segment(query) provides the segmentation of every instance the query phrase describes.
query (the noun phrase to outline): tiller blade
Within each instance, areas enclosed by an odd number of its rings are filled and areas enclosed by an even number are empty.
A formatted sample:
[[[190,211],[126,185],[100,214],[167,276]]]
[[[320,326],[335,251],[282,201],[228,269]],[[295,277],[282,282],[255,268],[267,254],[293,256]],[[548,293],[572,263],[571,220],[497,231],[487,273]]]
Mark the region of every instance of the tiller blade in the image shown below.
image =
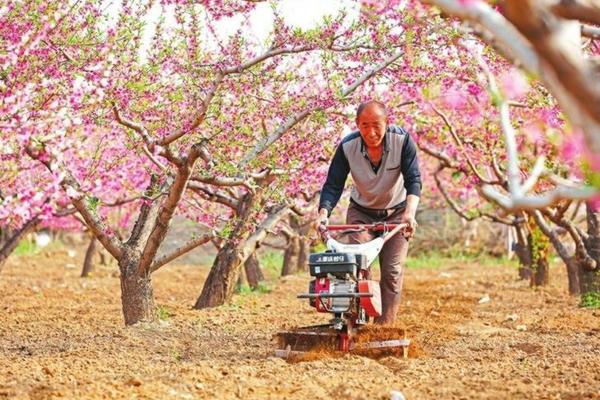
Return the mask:
[[[287,359],[301,360],[313,358],[308,355],[320,353],[333,355],[346,353],[355,354],[372,358],[378,358],[386,356],[393,356],[408,357],[408,351],[410,344],[410,340],[403,337],[405,331],[394,328],[376,327],[366,327],[349,336],[346,332],[334,329],[330,325],[300,328],[294,330],[282,331],[277,334],[278,348],[275,352],[275,356]]]

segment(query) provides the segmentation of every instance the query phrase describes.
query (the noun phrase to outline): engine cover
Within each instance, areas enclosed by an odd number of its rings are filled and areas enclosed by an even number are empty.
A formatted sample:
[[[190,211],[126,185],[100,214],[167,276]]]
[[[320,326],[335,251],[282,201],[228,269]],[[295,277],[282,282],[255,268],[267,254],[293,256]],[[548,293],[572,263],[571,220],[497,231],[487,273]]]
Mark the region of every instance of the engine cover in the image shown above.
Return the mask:
[[[330,293],[339,294],[351,294],[356,293],[356,282],[352,281],[335,279],[331,281]],[[338,313],[342,313],[349,312],[350,310],[353,299],[349,298],[339,297],[341,298],[332,298],[330,312]]]
[[[366,260],[364,256],[359,254],[332,252],[325,252],[323,253],[315,253],[309,255],[309,261],[310,275],[318,278],[327,277],[329,274],[341,279],[346,279],[348,275],[354,279],[358,278],[358,270],[366,268]]]
[[[310,282],[309,287],[309,293],[314,294],[336,294],[340,295],[356,293],[358,289],[356,281],[342,279],[330,278],[318,278]],[[321,297],[314,299],[310,299],[310,305],[316,308],[318,312],[341,313],[350,312],[352,307],[353,298],[349,297],[344,297],[328,298]]]

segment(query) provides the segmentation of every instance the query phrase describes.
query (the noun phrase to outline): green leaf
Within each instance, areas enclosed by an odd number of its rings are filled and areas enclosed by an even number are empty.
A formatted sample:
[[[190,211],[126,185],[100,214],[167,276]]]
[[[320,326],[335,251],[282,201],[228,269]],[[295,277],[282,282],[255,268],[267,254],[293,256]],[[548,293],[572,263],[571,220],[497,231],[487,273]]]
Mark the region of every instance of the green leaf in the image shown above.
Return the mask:
[[[600,292],[595,291],[591,291],[585,293],[581,295],[580,303],[580,307],[591,308],[600,308]]]
[[[86,204],[88,209],[93,213],[97,213],[97,208],[100,202],[100,201],[97,197],[93,196],[86,196]]]
[[[500,106],[503,100],[503,98],[500,92],[496,90],[497,91],[490,91],[491,101],[493,106],[496,107]]]
[[[589,185],[595,188],[600,189],[600,172],[592,170],[588,163],[587,162],[583,162],[582,166],[582,170],[584,174],[585,178],[585,182]]]

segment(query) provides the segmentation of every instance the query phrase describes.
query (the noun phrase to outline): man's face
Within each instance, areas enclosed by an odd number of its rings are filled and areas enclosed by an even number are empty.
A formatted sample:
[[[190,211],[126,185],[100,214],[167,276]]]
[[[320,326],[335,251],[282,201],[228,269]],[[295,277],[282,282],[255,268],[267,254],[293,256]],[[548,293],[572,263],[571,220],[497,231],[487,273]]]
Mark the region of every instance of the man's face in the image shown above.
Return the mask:
[[[384,138],[387,127],[387,118],[383,110],[375,104],[370,104],[363,110],[357,119],[357,123],[360,134],[367,147],[376,147],[380,146]]]

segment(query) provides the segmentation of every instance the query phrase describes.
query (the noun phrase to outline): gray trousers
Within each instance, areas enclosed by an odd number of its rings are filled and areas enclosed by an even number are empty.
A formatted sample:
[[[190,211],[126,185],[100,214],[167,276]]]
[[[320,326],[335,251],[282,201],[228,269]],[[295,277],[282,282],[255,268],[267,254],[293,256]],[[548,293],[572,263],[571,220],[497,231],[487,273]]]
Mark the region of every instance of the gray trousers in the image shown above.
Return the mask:
[[[382,300],[382,315],[374,321],[380,324],[390,324],[394,322],[400,305],[403,280],[403,271],[408,249],[408,242],[400,232],[385,243],[379,255],[381,274],[380,284]],[[355,204],[351,203],[348,209],[346,219],[346,224],[369,224],[377,222],[399,223],[404,210],[395,210],[379,211],[377,215],[360,209]],[[369,241],[375,238],[379,234],[374,232],[364,231],[353,233],[348,235],[348,240],[350,244],[363,243]]]

